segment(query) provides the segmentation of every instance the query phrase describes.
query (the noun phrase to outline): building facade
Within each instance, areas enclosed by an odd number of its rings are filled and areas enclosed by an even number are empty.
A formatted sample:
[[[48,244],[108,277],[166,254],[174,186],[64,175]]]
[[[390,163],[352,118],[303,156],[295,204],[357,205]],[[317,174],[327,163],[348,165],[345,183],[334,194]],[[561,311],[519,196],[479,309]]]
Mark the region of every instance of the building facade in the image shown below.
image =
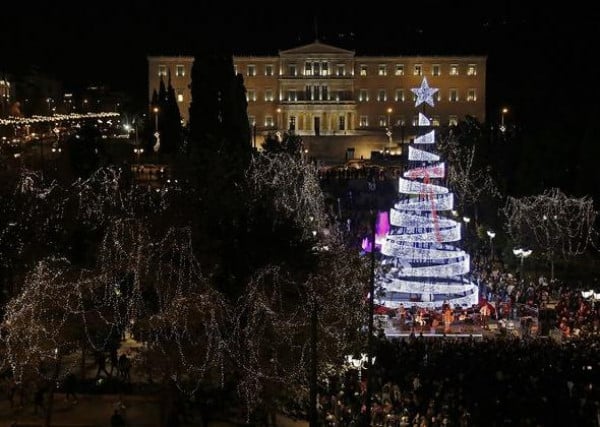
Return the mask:
[[[316,41],[310,44],[282,51],[276,56],[234,56],[235,71],[243,75],[247,94],[249,119],[258,132],[273,131],[280,129],[291,130],[301,135],[357,135],[389,129],[411,128],[417,120],[411,88],[419,87],[423,77],[427,77],[430,86],[438,89],[435,110],[425,112],[436,126],[453,125],[468,115],[485,122],[486,56],[356,56],[354,51],[343,49]],[[158,89],[161,77],[165,81],[170,73],[182,116],[187,123],[189,117],[191,72],[194,57],[153,56],[148,58],[149,74],[149,100],[153,90]]]

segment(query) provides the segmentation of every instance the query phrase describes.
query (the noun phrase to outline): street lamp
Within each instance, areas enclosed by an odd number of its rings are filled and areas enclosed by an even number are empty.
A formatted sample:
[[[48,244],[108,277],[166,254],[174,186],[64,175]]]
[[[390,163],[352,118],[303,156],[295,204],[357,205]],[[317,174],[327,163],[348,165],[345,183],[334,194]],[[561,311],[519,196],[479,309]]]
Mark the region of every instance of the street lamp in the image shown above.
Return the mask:
[[[368,355],[365,353],[361,353],[360,358],[354,358],[353,355],[347,355],[345,358],[347,365],[352,369],[356,369],[358,372],[358,379],[360,383],[362,376],[362,370],[367,369],[368,359]],[[373,356],[372,360],[375,361],[375,357]]]
[[[159,108],[154,106],[153,111],[155,115],[155,132],[158,132],[158,118]]]
[[[276,110],[277,114],[277,128],[280,129],[281,129],[282,125],[281,124],[281,112],[282,112],[281,108],[277,108]]]
[[[506,130],[505,123],[505,114],[507,114],[509,110],[507,109],[509,108],[503,107],[501,111],[501,124],[500,129],[503,134]]]
[[[143,155],[144,149],[142,148],[137,148],[137,147],[133,149],[133,150],[136,155],[138,165],[140,162],[140,157],[142,153]]]
[[[528,249],[516,248],[514,250],[513,248],[513,253],[516,257],[520,258],[520,272],[521,280],[524,280],[523,275],[523,269],[524,259],[531,255],[532,254],[532,250]]]
[[[494,252],[493,243],[492,241],[496,235],[497,234],[493,231],[489,230],[488,229],[487,234],[490,240],[490,258],[493,263]]]

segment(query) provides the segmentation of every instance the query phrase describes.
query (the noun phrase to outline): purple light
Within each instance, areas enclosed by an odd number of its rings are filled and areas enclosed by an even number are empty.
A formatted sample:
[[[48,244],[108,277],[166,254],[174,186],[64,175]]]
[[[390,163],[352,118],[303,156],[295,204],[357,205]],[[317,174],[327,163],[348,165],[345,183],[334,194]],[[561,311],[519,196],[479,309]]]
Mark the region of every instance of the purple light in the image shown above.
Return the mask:
[[[381,246],[391,228],[389,218],[389,212],[385,211],[381,211],[377,213],[377,218],[375,228],[376,232],[375,239],[375,249],[376,251],[381,249]],[[371,237],[367,236],[362,239],[361,247],[364,252],[370,253],[372,249]]]

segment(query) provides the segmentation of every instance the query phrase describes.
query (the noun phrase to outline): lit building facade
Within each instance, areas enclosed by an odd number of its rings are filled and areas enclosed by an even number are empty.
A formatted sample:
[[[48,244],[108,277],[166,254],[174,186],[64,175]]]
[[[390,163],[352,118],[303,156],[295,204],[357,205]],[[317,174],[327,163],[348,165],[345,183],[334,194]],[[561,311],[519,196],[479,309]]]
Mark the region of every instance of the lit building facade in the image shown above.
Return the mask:
[[[428,78],[430,86],[438,88],[435,112],[430,117],[433,125],[451,125],[469,115],[485,122],[486,56],[356,56],[354,51],[343,49],[316,41],[310,44],[282,51],[276,56],[234,56],[235,71],[243,75],[247,94],[249,119],[259,133],[280,129],[291,130],[301,135],[356,135],[384,131],[389,128],[413,128],[419,117],[415,112],[412,88],[419,87],[424,76]],[[179,103],[181,115],[187,123],[191,98],[190,86],[193,57],[152,56],[148,58],[149,73],[149,99],[162,78],[166,81],[169,74]]]

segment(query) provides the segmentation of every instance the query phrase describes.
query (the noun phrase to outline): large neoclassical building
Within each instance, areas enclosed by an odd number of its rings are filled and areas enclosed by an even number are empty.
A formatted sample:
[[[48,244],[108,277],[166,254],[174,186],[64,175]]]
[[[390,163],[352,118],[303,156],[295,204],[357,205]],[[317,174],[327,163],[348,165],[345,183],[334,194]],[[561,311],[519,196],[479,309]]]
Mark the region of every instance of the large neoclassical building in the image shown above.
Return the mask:
[[[317,41],[313,43],[281,51],[275,56],[234,56],[235,71],[243,75],[247,94],[249,119],[259,133],[279,129],[292,130],[301,135],[328,136],[382,134],[389,128],[396,135],[402,129],[402,139],[410,134],[412,126],[416,123],[418,111],[414,106],[412,88],[418,87],[426,76],[430,86],[438,88],[436,108],[424,111],[436,126],[452,125],[469,114],[481,121],[485,121],[486,56],[357,56],[354,51],[340,48]],[[182,116],[187,122],[191,100],[190,83],[193,57],[177,56],[150,56],[149,61],[149,95],[158,88],[160,80],[170,73],[172,84],[176,92]]]

